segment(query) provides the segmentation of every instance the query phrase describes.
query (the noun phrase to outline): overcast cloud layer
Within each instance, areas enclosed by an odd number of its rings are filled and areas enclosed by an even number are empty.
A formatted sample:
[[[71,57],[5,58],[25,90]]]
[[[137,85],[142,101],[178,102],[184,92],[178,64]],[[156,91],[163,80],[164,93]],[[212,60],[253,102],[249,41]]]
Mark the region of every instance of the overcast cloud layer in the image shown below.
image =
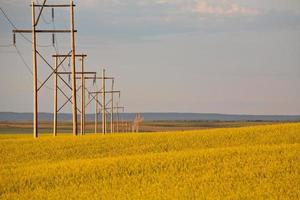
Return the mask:
[[[76,2],[77,50],[88,54],[87,67],[89,71],[95,70],[99,72],[104,65],[109,74],[117,77],[116,86],[123,91],[121,103],[128,107],[127,111],[136,112],[148,111],[177,112],[239,113],[256,114],[300,114],[300,4],[299,0],[151,0],[85,0]],[[13,47],[1,47],[1,45],[11,44],[11,28],[4,17],[0,15],[0,88],[1,94],[0,111],[32,112],[32,93],[31,76]],[[0,5],[19,28],[29,28],[31,21],[29,0],[0,0]],[[40,94],[40,111],[52,112],[52,93],[50,89],[44,89]],[[27,62],[31,67],[31,46],[21,36],[17,36],[17,46]],[[68,28],[69,16],[67,10],[56,10],[55,15],[55,28]],[[67,52],[69,48],[69,36],[57,35],[59,52]],[[49,10],[45,10],[40,28],[53,28]],[[39,69],[40,79],[46,78],[50,71],[42,62]],[[39,36],[39,44],[51,44],[51,35]],[[51,60],[50,55],[54,53],[54,49],[50,47],[39,50]],[[56,3],[61,1],[48,0],[49,3]],[[63,111],[70,112],[70,106]],[[47,85],[51,88],[52,79]],[[93,106],[88,111],[93,112]],[[59,103],[63,103],[62,96]]]

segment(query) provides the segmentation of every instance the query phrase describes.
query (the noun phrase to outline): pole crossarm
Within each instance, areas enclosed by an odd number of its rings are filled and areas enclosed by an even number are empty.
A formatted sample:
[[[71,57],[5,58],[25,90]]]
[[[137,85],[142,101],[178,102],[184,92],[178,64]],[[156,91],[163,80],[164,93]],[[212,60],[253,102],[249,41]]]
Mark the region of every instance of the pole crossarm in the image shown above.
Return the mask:
[[[46,30],[35,30],[36,33],[69,33],[73,31],[70,30],[62,30],[64,29],[59,30],[55,30],[47,29],[49,30],[44,29]],[[14,28],[13,33],[32,33],[32,30],[20,29],[15,29]],[[74,32],[77,32],[77,30],[74,30]]]
[[[69,54],[55,54],[57,55],[52,55],[52,57],[71,57],[71,55]],[[87,55],[85,54],[76,54],[75,57],[87,57]]]
[[[66,7],[70,7],[71,6],[75,7],[77,5],[72,4],[74,5],[70,4],[44,4],[46,5],[35,4],[34,7],[39,7],[50,8],[48,7],[53,8],[57,8],[62,7],[60,8]],[[30,5],[31,7],[33,6],[31,5]]]
[[[75,72],[75,74],[96,74],[96,72]],[[62,74],[67,75],[72,74],[72,72],[55,72],[58,74]],[[77,77],[76,79],[80,78],[81,77]]]
[[[101,80],[104,78],[102,77],[85,77],[86,80],[92,79],[95,80]],[[114,77],[104,77],[105,80],[114,80]],[[80,77],[79,77],[75,79],[80,79]]]
[[[120,109],[124,110],[126,108],[124,107],[113,107],[113,109]],[[111,110],[111,108],[107,108],[107,110]]]
[[[99,91],[100,92],[91,92],[91,94],[97,94],[110,93],[108,94],[113,93],[121,93],[121,91],[107,91],[103,92]]]

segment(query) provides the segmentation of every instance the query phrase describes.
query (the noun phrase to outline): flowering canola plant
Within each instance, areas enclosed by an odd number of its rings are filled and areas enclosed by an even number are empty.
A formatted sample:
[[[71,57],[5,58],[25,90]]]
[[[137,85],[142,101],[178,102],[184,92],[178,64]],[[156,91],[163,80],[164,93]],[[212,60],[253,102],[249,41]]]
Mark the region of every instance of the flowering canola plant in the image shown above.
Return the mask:
[[[255,126],[239,128],[227,128],[193,131],[154,133],[118,134],[100,135],[89,135],[76,137],[65,135],[54,137],[46,135],[34,140],[28,135],[0,135],[0,199],[131,199],[273,199],[300,199],[300,123]]]

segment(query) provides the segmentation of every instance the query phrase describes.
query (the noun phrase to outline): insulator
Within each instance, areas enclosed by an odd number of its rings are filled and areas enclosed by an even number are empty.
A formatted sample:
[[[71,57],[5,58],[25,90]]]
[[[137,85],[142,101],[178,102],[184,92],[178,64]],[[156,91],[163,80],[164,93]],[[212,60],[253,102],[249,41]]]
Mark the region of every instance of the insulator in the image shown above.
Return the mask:
[[[95,73],[93,81],[93,85],[95,85],[96,81],[96,75]]]
[[[14,32],[13,37],[13,43],[15,47],[16,44],[16,34]]]
[[[54,22],[54,8],[52,8],[52,22]]]
[[[68,66],[70,69],[70,56],[68,62]]]
[[[55,45],[55,34],[53,32],[52,37],[52,44],[54,48]]]

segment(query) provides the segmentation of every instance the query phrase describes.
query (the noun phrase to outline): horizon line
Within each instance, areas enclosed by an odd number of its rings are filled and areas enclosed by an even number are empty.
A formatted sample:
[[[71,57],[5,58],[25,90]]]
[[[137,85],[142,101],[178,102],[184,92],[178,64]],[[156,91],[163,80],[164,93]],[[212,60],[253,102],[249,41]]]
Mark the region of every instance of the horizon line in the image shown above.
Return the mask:
[[[229,115],[242,116],[289,116],[300,117],[300,114],[254,114],[236,113],[232,113],[228,114],[222,113],[217,113],[197,112],[180,112],[176,111],[168,112],[155,112],[151,111],[151,112],[144,111],[142,112],[121,112],[118,114],[134,114],[138,113],[145,114],[194,114],[213,115],[224,115],[231,116]],[[4,113],[23,114],[33,114],[33,112],[23,112],[5,111],[0,111],[0,113]],[[37,112],[40,114],[54,114],[51,112]],[[72,113],[58,113],[59,115],[63,114],[68,115],[72,115]],[[85,113],[88,115],[94,115],[94,113]],[[79,112],[78,115],[80,115]]]

